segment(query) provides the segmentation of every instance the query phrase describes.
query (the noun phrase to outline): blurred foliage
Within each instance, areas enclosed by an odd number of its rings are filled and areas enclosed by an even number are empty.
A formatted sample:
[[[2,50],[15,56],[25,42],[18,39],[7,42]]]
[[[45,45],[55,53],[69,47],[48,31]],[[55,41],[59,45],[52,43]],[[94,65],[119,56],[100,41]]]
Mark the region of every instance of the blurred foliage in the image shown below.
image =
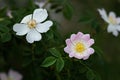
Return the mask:
[[[0,62],[0,72],[5,71],[6,73],[9,69],[13,69],[16,70],[22,74],[23,76],[23,80],[111,80],[106,78],[106,74],[108,69],[108,66],[105,60],[103,55],[103,51],[97,45],[97,44],[93,46],[96,52],[87,60],[86,61],[82,60],[78,60],[73,58],[72,59],[68,57],[68,53],[67,55],[63,50],[65,46],[65,41],[61,35],[58,29],[60,23],[56,22],[58,21],[54,21],[53,20],[54,24],[48,32],[44,34],[42,34],[43,36],[42,40],[33,44],[28,44],[25,39],[25,36],[22,37],[16,36],[12,29],[14,24],[20,22],[23,17],[33,12],[34,9],[39,8],[34,4],[34,0],[4,0],[5,4],[6,4],[5,7],[1,8],[0,11]],[[102,25],[98,22],[97,12],[93,9],[88,9],[90,10],[81,11],[82,15],[81,13],[78,23],[85,25],[89,25],[92,30],[89,32],[96,41],[97,37],[101,32],[103,28],[99,27]],[[49,10],[47,11],[54,10],[55,14],[60,13],[62,13],[65,19],[69,20],[69,21],[73,18],[75,10],[71,0],[48,0],[51,5]],[[89,2],[93,2],[100,5],[102,4],[100,0],[95,0],[91,1],[87,0],[81,0],[77,1],[80,2],[84,5],[87,5],[87,9],[90,5]],[[9,18],[6,14],[9,9],[10,11],[11,9],[13,18]],[[120,80],[118,79],[112,79],[115,80]]]

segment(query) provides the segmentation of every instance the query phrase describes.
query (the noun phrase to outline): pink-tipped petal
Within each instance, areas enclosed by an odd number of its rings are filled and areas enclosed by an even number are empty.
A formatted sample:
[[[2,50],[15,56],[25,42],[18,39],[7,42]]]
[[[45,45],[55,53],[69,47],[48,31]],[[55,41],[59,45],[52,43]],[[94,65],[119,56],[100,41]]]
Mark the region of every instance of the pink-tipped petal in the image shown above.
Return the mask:
[[[88,34],[86,34],[82,36],[82,39],[86,41],[90,40],[90,35]]]
[[[9,77],[14,80],[22,80],[22,75],[19,73],[13,70],[10,70],[8,74]]]
[[[0,73],[0,80],[7,80],[8,78],[6,74],[4,73]]]
[[[74,53],[72,52],[70,53],[69,54],[70,59],[71,58],[74,57]]]
[[[87,60],[88,59],[90,55],[88,55],[84,57],[83,60]]]
[[[88,42],[88,47],[92,46],[94,43],[94,39],[90,39]]]
[[[70,39],[66,39],[66,44],[69,46],[72,44]]]
[[[93,54],[95,52],[93,48],[88,48],[87,51],[88,54]]]
[[[76,37],[76,34],[72,34],[70,38],[73,43]]]
[[[68,46],[64,48],[64,50],[66,53],[70,53],[71,51],[70,47]]]
[[[82,59],[83,58],[83,54],[77,53],[73,56],[78,59]]]

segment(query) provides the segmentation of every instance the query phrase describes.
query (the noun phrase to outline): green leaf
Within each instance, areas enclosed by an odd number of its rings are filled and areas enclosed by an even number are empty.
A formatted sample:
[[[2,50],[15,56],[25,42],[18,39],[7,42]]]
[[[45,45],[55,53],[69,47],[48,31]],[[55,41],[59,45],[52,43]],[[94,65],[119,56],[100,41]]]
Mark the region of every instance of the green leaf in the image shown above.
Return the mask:
[[[2,43],[7,42],[11,40],[11,34],[9,33],[2,33],[1,36],[1,41],[4,42]]]
[[[68,3],[64,5],[63,12],[64,17],[69,20],[72,18],[73,14],[73,6],[69,3]]]
[[[44,67],[48,67],[52,65],[56,62],[56,58],[51,56],[49,57],[47,57],[43,62],[41,66]]]
[[[86,74],[88,80],[94,80],[95,76],[94,72],[92,70],[88,70]]]
[[[59,51],[55,48],[52,48],[49,50],[52,55],[56,57],[61,57],[61,55]]]
[[[5,32],[9,32],[9,28],[5,26],[0,24],[0,32],[3,32],[1,33]]]
[[[56,70],[59,72],[63,69],[64,65],[64,60],[62,58],[58,58],[56,62]]]

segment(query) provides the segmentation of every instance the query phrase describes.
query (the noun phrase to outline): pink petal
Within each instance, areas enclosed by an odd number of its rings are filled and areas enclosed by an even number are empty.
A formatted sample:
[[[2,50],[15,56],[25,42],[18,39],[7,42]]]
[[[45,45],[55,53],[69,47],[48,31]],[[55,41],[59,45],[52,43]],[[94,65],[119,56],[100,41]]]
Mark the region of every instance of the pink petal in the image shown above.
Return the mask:
[[[88,47],[89,47],[94,44],[94,39],[90,39],[88,42]]]
[[[7,80],[8,77],[7,76],[5,73],[0,73],[0,80]]]
[[[70,39],[66,39],[66,44],[69,46],[72,44]]]
[[[9,77],[14,79],[15,80],[22,80],[22,75],[19,73],[13,70],[10,70],[8,74]]]
[[[79,32],[76,34],[72,34],[70,38],[73,43],[76,41],[79,41],[83,35],[83,33]]]
[[[81,38],[84,34],[82,32],[78,32],[76,36],[76,40],[80,40]]]
[[[82,59],[83,58],[83,54],[77,53],[73,56],[78,59]]]
[[[69,54],[70,59],[71,58],[74,57],[74,53],[72,52],[70,53]]]
[[[84,57],[83,60],[87,60],[88,59],[90,55],[88,55]]]
[[[86,34],[82,36],[82,39],[86,41],[90,40],[90,34]]]
[[[76,38],[76,34],[72,34],[70,38],[73,43]]]
[[[66,53],[70,53],[71,51],[70,47],[68,46],[64,48],[64,50]]]
[[[93,54],[95,52],[93,48],[88,48],[87,51],[88,54]]]

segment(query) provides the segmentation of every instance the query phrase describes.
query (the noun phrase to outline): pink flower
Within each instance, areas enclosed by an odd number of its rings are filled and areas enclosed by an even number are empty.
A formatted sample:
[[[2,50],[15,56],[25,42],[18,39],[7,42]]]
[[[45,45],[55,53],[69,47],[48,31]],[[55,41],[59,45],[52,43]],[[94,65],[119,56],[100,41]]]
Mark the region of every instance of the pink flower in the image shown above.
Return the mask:
[[[69,57],[74,57],[78,59],[83,59],[84,60],[88,59],[90,55],[94,53],[94,49],[90,47],[94,44],[94,39],[91,39],[89,34],[84,34],[80,32],[76,33],[78,34],[72,34],[70,38],[71,39],[66,39],[66,43],[67,45],[64,49],[65,52],[69,54]]]
[[[22,75],[19,73],[13,70],[11,70],[7,73],[9,74],[3,73],[5,72],[1,73],[0,74],[0,80],[22,80]]]

